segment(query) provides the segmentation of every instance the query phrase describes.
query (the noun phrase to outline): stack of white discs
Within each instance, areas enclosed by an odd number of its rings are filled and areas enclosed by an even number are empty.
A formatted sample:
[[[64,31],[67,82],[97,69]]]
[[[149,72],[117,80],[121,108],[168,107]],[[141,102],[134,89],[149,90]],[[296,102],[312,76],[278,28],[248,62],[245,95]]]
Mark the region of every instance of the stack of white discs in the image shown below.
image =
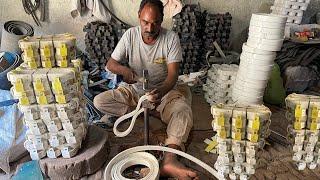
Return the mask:
[[[282,46],[284,38],[284,32],[286,17],[284,16],[268,14],[252,14],[249,30],[249,37],[246,43],[243,44],[243,51],[240,58],[240,64],[235,83],[233,87],[232,99],[236,102],[240,104],[262,104],[263,100],[264,91],[271,73],[274,64],[274,60],[276,56],[276,51],[280,50]]]
[[[271,6],[272,14],[275,14],[287,16],[287,25],[294,24],[301,24],[302,19],[304,11],[306,10],[310,2],[310,0],[275,0],[274,2],[274,6]]]
[[[224,65],[213,64],[211,68],[208,71],[208,77],[206,82],[207,83],[203,85],[203,89],[205,92],[205,98],[207,102],[211,105],[214,103],[222,103],[226,104],[233,103],[231,95],[232,95],[232,89],[236,76],[238,69],[238,65],[230,64],[232,65],[222,64]]]
[[[298,170],[303,170],[307,167],[310,169],[315,169],[320,163],[320,145],[319,141],[320,121],[320,96],[315,96],[299,94],[290,94],[286,99],[286,103],[287,109],[286,118],[289,120],[290,124],[288,128],[289,140],[291,141],[293,154],[293,159],[296,163]]]

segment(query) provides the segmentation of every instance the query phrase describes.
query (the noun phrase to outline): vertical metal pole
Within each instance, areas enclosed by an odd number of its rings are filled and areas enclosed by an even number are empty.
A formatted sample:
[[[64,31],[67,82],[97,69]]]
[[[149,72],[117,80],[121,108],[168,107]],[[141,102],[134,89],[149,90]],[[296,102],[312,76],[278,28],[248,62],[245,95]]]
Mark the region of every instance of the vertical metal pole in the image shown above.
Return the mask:
[[[149,144],[149,108],[145,107],[144,108],[144,144],[147,145]],[[143,70],[143,76],[144,80],[143,85],[143,90],[148,90],[148,70]]]

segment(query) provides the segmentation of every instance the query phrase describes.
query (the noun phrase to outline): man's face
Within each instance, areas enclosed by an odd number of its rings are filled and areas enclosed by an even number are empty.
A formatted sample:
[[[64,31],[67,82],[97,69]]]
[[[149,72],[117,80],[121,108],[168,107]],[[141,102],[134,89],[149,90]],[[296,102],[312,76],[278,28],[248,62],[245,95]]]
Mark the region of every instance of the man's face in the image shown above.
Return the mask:
[[[161,26],[162,21],[161,14],[158,9],[158,8],[150,4],[146,4],[139,14],[139,19],[141,27],[142,32],[142,36],[146,38],[156,38],[159,33]]]

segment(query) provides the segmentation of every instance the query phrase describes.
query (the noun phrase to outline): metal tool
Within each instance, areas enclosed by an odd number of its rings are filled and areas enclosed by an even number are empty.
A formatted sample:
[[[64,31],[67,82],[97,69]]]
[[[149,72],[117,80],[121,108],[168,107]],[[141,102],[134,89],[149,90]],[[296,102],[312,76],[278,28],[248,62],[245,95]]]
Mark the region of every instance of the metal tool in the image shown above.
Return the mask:
[[[148,105],[149,107],[149,102],[147,100],[143,103],[144,111],[144,144],[147,145],[149,144],[149,109]],[[148,70],[143,70],[143,80],[144,78],[143,85],[143,90],[146,91],[148,90]]]

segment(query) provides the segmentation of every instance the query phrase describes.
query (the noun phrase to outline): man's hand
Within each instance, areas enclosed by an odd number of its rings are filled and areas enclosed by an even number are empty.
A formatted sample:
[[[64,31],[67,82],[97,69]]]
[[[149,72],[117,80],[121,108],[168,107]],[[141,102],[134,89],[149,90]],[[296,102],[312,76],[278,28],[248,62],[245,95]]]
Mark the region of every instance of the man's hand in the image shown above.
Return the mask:
[[[161,88],[158,88],[154,89],[150,92],[147,93],[148,97],[149,95],[150,97],[148,100],[151,102],[156,103],[160,103],[162,98],[164,95],[163,90],[162,92]]]
[[[127,67],[123,73],[123,81],[129,84],[133,84],[137,82],[135,80],[136,74],[132,69],[128,68]]]

